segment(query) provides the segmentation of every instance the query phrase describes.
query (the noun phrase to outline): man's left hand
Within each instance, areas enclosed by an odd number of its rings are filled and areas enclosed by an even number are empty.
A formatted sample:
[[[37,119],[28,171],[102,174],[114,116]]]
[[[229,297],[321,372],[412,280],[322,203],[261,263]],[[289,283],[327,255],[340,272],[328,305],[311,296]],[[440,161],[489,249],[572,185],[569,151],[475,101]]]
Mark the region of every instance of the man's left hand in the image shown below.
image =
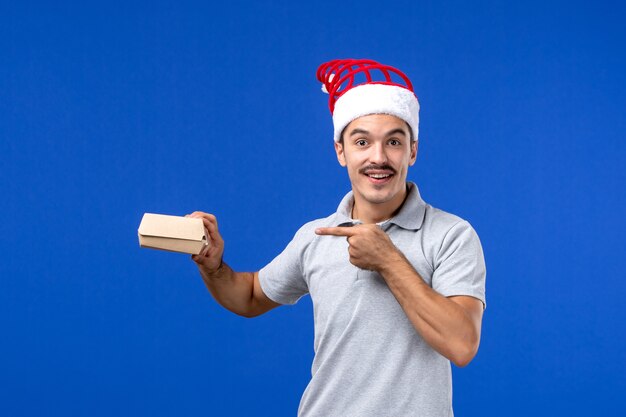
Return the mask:
[[[314,231],[319,235],[338,236],[342,236],[346,237],[349,245],[349,250],[350,262],[361,269],[370,270],[381,272],[388,263],[393,261],[397,258],[398,250],[389,237],[381,228],[374,224],[362,224],[350,227],[333,227],[319,228]]]

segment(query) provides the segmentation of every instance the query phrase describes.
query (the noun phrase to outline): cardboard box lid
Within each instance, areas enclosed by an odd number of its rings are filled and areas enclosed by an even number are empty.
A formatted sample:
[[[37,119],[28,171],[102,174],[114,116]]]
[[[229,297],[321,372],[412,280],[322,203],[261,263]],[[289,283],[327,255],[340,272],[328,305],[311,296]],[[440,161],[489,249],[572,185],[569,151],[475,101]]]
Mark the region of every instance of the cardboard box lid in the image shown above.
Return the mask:
[[[177,239],[201,241],[205,238],[203,221],[201,219],[149,213],[145,213],[140,224],[138,231],[142,236],[157,236]]]

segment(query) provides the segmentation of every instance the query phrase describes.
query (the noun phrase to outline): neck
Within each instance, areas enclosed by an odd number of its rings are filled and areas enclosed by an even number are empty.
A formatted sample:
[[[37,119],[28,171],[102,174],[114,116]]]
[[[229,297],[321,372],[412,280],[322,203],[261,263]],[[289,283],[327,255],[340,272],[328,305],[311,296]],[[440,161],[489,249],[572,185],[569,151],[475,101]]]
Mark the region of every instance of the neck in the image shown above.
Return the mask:
[[[352,211],[352,219],[358,219],[365,224],[370,224],[379,223],[391,218],[399,211],[405,200],[408,193],[407,191],[407,187],[405,187],[402,192],[397,194],[393,199],[382,203],[372,203],[367,201],[355,192],[354,195],[354,203]]]

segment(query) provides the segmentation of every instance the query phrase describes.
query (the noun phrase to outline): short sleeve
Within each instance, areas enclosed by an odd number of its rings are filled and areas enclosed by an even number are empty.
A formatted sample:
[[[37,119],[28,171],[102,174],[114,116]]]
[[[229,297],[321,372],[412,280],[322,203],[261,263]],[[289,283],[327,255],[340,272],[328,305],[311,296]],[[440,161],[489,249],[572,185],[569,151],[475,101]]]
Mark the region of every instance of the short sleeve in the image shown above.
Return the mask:
[[[306,234],[306,226],[303,226],[296,234],[292,240],[283,251],[267,265],[259,271],[259,281],[262,289],[266,296],[272,300],[280,304],[294,304],[304,295],[308,293],[308,286],[303,273],[303,269],[302,261],[304,256],[304,252],[310,239]]]
[[[432,279],[432,288],[446,297],[461,295],[471,296],[480,299],[486,307],[485,289],[486,269],[482,247],[477,234],[468,222],[463,220],[453,225],[444,237],[441,247],[435,257],[434,268]]]

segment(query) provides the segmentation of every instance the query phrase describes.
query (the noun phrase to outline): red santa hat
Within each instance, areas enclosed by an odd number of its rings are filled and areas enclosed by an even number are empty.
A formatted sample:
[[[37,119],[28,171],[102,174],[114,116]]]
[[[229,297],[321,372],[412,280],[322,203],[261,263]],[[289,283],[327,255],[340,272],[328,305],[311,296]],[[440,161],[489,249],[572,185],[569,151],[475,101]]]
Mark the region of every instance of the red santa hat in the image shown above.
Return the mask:
[[[405,121],[411,128],[414,140],[418,139],[419,115],[419,103],[410,81],[406,75],[397,69],[372,60],[358,59],[342,59],[330,61],[321,65],[317,71],[317,78],[322,84],[322,90],[329,94],[329,107],[332,115],[334,128],[334,141],[338,142],[344,128],[352,121],[362,116],[373,114],[387,114],[395,116]]]

